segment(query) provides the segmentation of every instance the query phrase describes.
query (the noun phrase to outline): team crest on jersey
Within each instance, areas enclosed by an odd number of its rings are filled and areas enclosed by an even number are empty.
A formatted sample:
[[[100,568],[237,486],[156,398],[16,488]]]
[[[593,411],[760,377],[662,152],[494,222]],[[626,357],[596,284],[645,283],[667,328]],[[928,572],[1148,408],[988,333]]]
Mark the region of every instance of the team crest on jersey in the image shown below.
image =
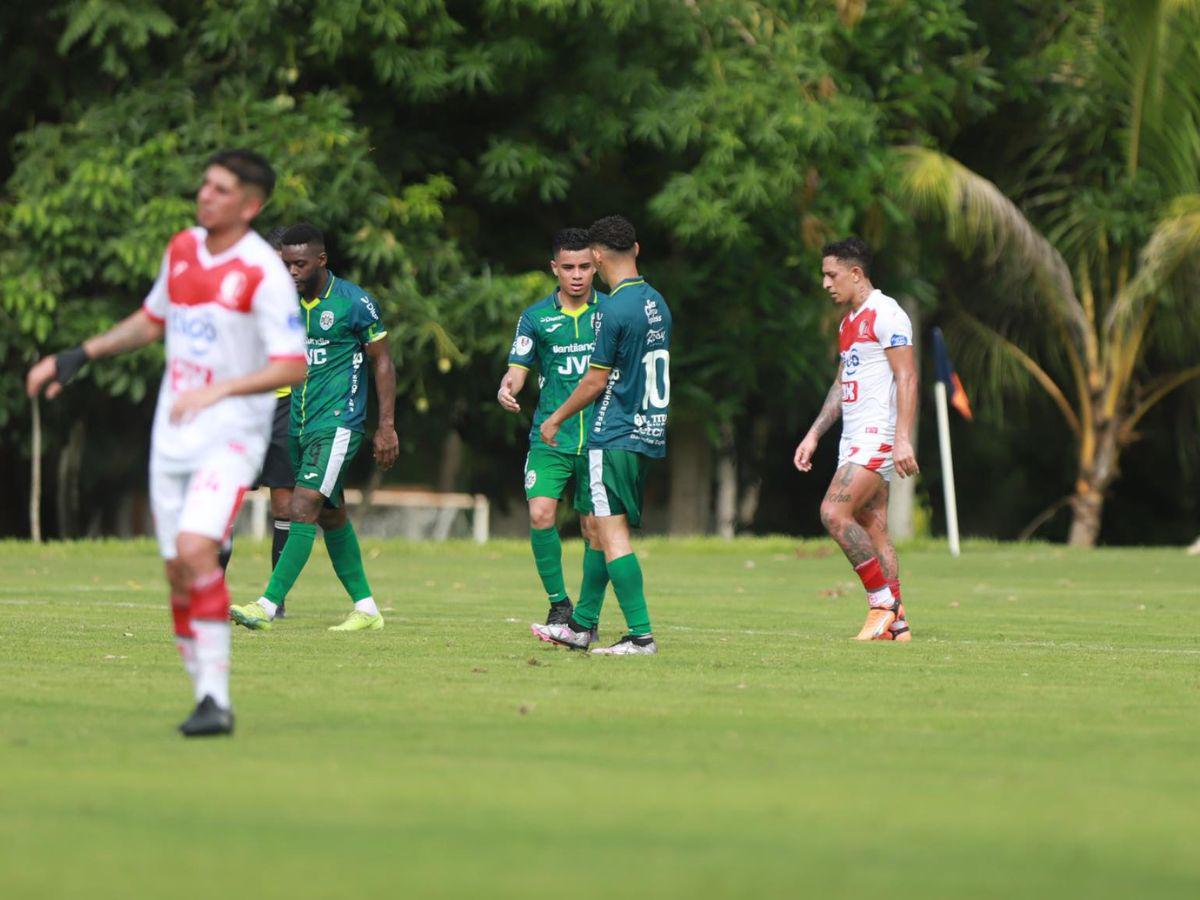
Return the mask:
[[[335,317],[333,311],[327,310],[322,312],[319,320],[319,324],[322,329],[327,331],[333,326]]]
[[[520,335],[515,340],[512,349],[513,355],[524,356],[531,352],[533,348],[533,339],[526,335]]]
[[[219,302],[225,307],[236,307],[247,285],[247,279],[244,272],[235,270],[229,272],[222,278],[219,288]]]
[[[526,490],[532,489],[536,483],[537,477],[537,473],[533,469],[526,472],[524,483]]]

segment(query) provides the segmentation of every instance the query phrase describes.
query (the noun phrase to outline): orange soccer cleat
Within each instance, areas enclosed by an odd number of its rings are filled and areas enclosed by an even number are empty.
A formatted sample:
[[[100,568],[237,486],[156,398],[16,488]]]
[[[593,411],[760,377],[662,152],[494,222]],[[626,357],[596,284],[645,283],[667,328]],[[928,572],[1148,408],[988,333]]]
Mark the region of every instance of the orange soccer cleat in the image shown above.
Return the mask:
[[[906,613],[902,603],[897,610],[895,620],[884,633],[874,640],[907,642],[912,640],[912,634],[906,618]]]
[[[865,623],[855,639],[861,641],[868,641],[880,639],[883,635],[887,634],[889,628],[897,618],[897,607],[892,608],[870,608]]]

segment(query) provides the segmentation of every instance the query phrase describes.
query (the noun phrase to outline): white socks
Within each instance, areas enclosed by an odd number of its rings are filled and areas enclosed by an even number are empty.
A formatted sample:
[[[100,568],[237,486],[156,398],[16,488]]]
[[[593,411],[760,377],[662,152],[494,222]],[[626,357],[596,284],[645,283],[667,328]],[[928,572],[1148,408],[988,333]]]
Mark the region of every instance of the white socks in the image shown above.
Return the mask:
[[[268,614],[268,618],[273,619],[279,606],[264,596],[259,598],[258,602]]]
[[[210,695],[218,705],[226,709],[230,708],[229,681],[231,637],[231,627],[229,621],[193,620],[192,628],[195,633],[195,652],[197,671],[195,683],[195,694],[197,702]]]
[[[376,616],[381,615],[373,597],[368,597],[354,603],[355,610],[371,616]]]
[[[883,588],[874,592],[868,592],[868,606],[873,609],[877,608],[890,609],[895,602],[894,596],[889,586]]]

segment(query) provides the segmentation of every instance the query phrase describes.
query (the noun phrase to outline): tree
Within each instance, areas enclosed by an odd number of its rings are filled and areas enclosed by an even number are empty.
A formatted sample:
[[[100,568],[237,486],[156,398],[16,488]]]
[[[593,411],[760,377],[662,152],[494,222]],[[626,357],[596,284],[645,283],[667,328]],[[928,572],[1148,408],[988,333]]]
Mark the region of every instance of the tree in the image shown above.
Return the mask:
[[[1045,125],[1052,138],[1035,149],[1011,200],[998,185],[936,150],[913,146],[901,149],[900,193],[920,212],[944,217],[952,244],[1009,276],[1000,302],[970,304],[962,317],[984,357],[1003,378],[1019,374],[1047,394],[1076,441],[1077,477],[1069,502],[1073,513],[1068,542],[1091,547],[1099,537],[1105,493],[1119,475],[1120,455],[1137,439],[1140,420],[1171,391],[1200,377],[1200,366],[1189,364],[1200,336],[1200,317],[1195,316],[1196,255],[1200,239],[1200,7],[1180,0],[1134,0],[1087,5],[1072,21],[1071,41],[1085,52],[1061,56],[1057,76],[1068,88]]]

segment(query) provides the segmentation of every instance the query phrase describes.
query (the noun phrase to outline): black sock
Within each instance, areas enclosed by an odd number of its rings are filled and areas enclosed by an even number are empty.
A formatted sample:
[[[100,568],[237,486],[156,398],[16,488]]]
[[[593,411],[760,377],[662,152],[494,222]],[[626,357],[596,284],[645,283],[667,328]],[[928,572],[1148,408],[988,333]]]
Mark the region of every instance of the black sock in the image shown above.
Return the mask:
[[[275,519],[274,522],[272,548],[272,571],[277,566],[280,556],[287,541],[290,529],[290,520],[286,519]]]
[[[233,543],[231,539],[222,544],[219,550],[218,561],[223,572],[227,570],[227,567],[231,559],[233,551]]]

